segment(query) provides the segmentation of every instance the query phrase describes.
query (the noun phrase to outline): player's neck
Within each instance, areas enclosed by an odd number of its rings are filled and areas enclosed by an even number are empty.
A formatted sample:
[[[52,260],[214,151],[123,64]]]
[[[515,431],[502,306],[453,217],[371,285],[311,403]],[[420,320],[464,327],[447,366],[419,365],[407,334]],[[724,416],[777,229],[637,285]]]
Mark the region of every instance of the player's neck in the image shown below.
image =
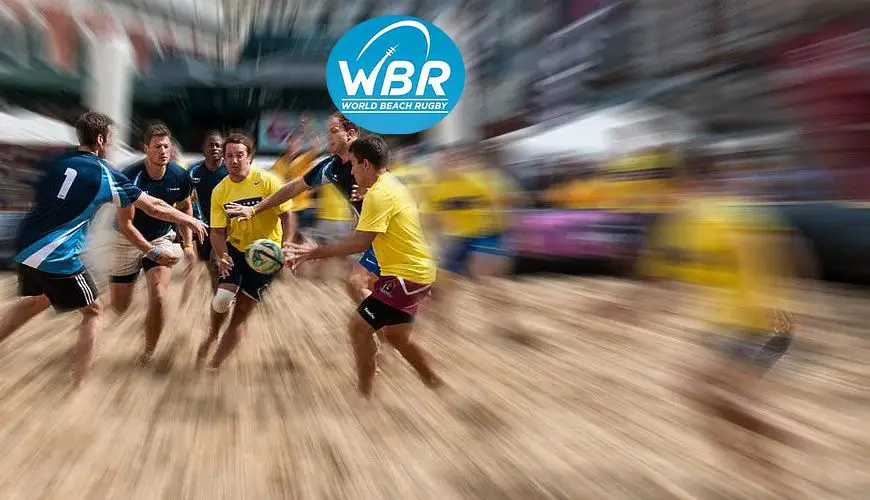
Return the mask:
[[[339,155],[343,163],[347,163],[349,162],[350,154],[349,150],[345,152],[340,154]]]
[[[239,173],[240,174],[236,174],[230,173],[229,176],[230,180],[235,183],[239,183],[242,182],[249,177],[253,169],[249,169],[248,171],[243,174]]]
[[[204,164],[207,169],[212,172],[217,170],[220,166],[220,161],[216,162],[213,162],[205,161]]]
[[[156,180],[162,179],[165,174],[167,169],[167,165],[154,165],[146,159],[145,165],[147,174],[153,179]]]
[[[98,152],[97,152],[96,148],[89,147],[85,146],[80,146],[79,145],[78,150],[83,152],[93,154],[97,156],[99,156]]]

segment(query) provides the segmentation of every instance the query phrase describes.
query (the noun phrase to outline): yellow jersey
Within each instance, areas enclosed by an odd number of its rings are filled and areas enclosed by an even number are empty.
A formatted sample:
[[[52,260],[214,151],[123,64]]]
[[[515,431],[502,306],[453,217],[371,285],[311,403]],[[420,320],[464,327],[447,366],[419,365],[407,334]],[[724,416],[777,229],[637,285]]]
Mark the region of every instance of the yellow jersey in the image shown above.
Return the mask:
[[[268,239],[280,244],[282,243],[283,229],[280,222],[279,215],[292,209],[292,200],[261,213],[250,219],[242,221],[228,218],[223,206],[229,203],[235,203],[246,206],[253,206],[277,191],[281,188],[282,182],[277,176],[253,166],[249,175],[240,182],[233,182],[228,175],[214,189],[211,202],[211,228],[227,228],[227,241],[239,250],[243,251],[256,239]]]
[[[449,172],[435,183],[430,192],[430,203],[434,210],[440,223],[443,234],[450,237],[460,237],[464,238],[488,236],[503,232],[506,224],[501,210],[504,199],[500,191],[505,184],[496,179],[495,174],[476,168]]]
[[[787,256],[766,244],[765,236],[783,235],[788,229],[774,214],[750,207],[738,200],[708,199],[686,202],[664,219],[651,231],[649,247],[640,262],[642,273],[656,277],[672,279],[699,286],[706,291],[705,313],[709,322],[729,329],[753,332],[770,332],[775,318],[773,314],[780,304],[778,279],[790,273]]]
[[[353,219],[353,215],[348,202],[335,185],[330,183],[320,186],[317,201],[317,218],[322,220],[339,221],[348,221]]]
[[[276,175],[285,182],[303,176],[311,168],[314,157],[313,152],[308,151],[291,159],[284,155],[278,158],[272,166],[272,173]],[[311,191],[305,191],[292,199],[293,203],[293,211],[300,211],[308,209],[313,206]]]
[[[417,207],[408,189],[392,174],[388,172],[381,175],[367,192],[364,198],[358,224],[356,230],[360,231],[376,233],[372,246],[383,276],[394,276],[419,284],[428,284],[435,281],[436,267],[430,248],[424,237]]]

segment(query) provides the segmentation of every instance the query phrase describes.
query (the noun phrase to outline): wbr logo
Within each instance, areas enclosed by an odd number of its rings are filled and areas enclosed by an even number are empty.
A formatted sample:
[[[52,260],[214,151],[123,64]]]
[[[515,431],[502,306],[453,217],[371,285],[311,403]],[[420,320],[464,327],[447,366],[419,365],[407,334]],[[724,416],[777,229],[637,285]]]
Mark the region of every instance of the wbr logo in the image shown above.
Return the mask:
[[[407,16],[383,16],[366,21],[352,28],[334,45],[327,63],[326,78],[328,90],[336,107],[358,126],[378,134],[407,134],[419,132],[435,125],[454,109],[461,96],[465,81],[464,61],[455,43],[441,29],[421,19]]]

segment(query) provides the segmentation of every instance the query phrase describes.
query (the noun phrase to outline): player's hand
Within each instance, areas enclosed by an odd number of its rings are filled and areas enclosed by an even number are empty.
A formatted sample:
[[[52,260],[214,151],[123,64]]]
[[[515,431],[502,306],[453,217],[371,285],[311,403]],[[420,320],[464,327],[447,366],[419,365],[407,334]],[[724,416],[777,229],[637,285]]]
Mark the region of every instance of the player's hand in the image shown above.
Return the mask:
[[[368,189],[361,188],[357,185],[353,185],[352,192],[351,191],[350,201],[354,202],[362,200],[366,193]]]
[[[311,259],[312,254],[319,246],[312,240],[307,239],[300,243],[293,243],[291,242],[284,245],[283,250],[286,265],[292,270],[293,270],[301,263]]]
[[[189,217],[181,222],[182,226],[190,229],[197,240],[201,243],[205,241],[208,236],[209,228],[201,221],[193,217]]]
[[[216,256],[216,261],[218,269],[219,274],[221,277],[225,277],[229,276],[233,268],[233,262],[231,258],[228,254],[224,254],[221,256]]]
[[[183,252],[187,265],[184,273],[189,273],[194,270],[198,260],[198,256],[193,246],[187,246],[183,248]]]
[[[238,203],[230,203],[225,206],[226,214],[231,218],[236,218],[241,221],[251,219],[254,215],[254,208],[237,204]]]
[[[156,263],[162,266],[172,267],[179,261],[179,257],[173,252],[167,251],[161,248],[156,249],[157,254],[152,258]]]

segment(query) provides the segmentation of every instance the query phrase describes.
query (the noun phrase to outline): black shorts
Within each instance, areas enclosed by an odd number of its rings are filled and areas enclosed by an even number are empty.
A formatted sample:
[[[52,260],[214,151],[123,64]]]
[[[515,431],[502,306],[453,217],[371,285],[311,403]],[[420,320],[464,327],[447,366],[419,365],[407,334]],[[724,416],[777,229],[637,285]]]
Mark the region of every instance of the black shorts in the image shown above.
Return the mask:
[[[199,239],[195,242],[197,254],[201,262],[208,262],[211,258],[212,246],[209,237],[206,237],[203,242],[199,242]]]
[[[386,304],[371,295],[360,303],[357,310],[358,314],[376,331],[388,326],[403,324],[413,323],[416,316],[403,311]]]
[[[735,338],[726,338],[713,343],[713,348],[731,359],[746,364],[754,372],[760,375],[767,373],[780,358],[785,355],[793,341],[793,334],[790,332],[778,334],[771,334],[743,332]]]
[[[239,286],[239,290],[254,300],[258,302],[262,301],[269,286],[275,278],[275,275],[268,275],[259,273],[250,268],[246,261],[244,253],[228,243],[227,245],[228,253],[233,262],[233,267],[228,277],[219,277],[219,283],[224,284],[233,284]]]
[[[88,271],[84,269],[79,273],[71,275],[61,275],[44,272],[24,265],[19,265],[17,270],[18,274],[19,296],[26,297],[31,297],[43,295],[47,296],[55,310],[59,312],[67,312],[87,307],[94,303],[99,296],[99,291]]]

